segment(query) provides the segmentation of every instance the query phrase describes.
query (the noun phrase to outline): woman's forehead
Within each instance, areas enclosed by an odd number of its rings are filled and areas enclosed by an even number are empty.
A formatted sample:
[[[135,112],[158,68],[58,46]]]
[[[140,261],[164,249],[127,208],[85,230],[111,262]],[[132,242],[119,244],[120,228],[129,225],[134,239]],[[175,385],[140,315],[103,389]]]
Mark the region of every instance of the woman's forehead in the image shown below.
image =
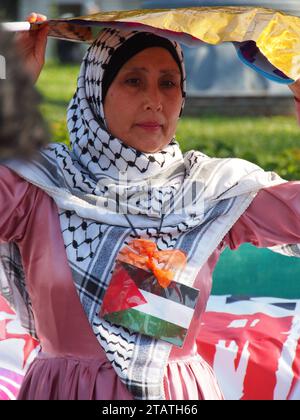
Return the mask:
[[[168,50],[160,47],[152,47],[141,51],[129,59],[122,67],[125,71],[132,70],[149,71],[149,68],[155,67],[159,72],[164,73],[171,72],[180,74],[180,71],[176,62]]]

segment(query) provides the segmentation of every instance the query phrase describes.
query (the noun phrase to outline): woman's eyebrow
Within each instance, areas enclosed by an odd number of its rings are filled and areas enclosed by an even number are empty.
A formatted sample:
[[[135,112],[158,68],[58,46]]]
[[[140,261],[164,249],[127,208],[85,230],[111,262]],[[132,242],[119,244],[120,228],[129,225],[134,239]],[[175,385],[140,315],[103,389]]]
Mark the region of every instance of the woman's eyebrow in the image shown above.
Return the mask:
[[[164,69],[159,72],[164,73],[172,73],[181,75],[180,71],[176,69]]]
[[[127,68],[126,71],[143,71],[149,73],[149,70],[147,68],[143,67],[130,67],[132,68]],[[180,71],[176,69],[164,69],[160,70],[160,73],[167,74],[165,73],[170,73],[179,74],[180,76]]]

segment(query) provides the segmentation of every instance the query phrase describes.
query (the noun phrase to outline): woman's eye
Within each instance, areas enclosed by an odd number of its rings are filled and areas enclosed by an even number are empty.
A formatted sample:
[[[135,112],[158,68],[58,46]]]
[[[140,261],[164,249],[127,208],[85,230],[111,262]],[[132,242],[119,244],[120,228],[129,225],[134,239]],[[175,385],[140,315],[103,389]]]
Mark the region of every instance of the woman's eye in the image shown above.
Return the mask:
[[[140,82],[140,79],[136,78],[129,78],[131,79],[127,79],[125,83],[129,85],[136,86],[138,86]]]
[[[177,85],[172,81],[170,80],[165,80],[167,81],[163,81],[162,84],[164,87],[173,87]]]

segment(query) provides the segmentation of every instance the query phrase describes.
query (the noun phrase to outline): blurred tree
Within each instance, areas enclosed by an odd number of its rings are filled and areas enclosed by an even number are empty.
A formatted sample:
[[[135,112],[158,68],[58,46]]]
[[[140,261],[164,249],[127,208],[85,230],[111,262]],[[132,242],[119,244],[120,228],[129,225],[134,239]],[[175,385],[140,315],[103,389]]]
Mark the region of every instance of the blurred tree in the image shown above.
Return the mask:
[[[18,14],[19,0],[1,0],[0,16],[0,20],[16,20],[18,16]]]

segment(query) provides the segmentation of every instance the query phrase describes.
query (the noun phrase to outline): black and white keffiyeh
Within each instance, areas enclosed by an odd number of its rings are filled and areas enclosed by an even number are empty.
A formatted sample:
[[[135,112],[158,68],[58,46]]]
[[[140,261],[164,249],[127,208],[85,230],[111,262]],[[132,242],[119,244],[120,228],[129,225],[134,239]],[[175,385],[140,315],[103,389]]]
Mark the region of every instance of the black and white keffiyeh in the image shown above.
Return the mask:
[[[164,149],[156,153],[144,153],[126,145],[110,134],[106,127],[101,90],[103,74],[116,49],[137,33],[106,28],[91,46],[87,52],[81,66],[76,92],[69,106],[67,117],[71,143],[71,151],[64,144],[52,144],[41,151],[39,159],[30,163],[12,161],[5,164],[21,176],[44,190],[53,197],[59,209],[61,228],[68,260],[79,296],[87,317],[99,342],[119,377],[136,399],[164,399],[163,378],[172,345],[109,323],[98,316],[102,301],[111,279],[116,256],[122,246],[130,241],[133,233],[124,215],[126,212],[140,237],[157,240],[158,250],[179,248],[188,255],[187,266],[176,281],[192,286],[199,270],[229,230],[251,203],[260,188],[286,182],[273,172],[266,172],[252,163],[239,159],[223,159],[211,158],[197,151],[191,151],[183,155],[176,140],[172,139]],[[183,102],[185,94],[185,73],[181,48],[176,42],[171,41],[182,64],[183,86]],[[191,185],[194,190],[191,201],[182,208],[180,204],[185,195],[190,196]],[[13,251],[6,249],[6,260],[17,261],[17,255],[13,256]],[[158,230],[163,213],[164,221],[162,229]],[[120,195],[116,208],[116,194]],[[147,193],[141,193],[147,186]]]

